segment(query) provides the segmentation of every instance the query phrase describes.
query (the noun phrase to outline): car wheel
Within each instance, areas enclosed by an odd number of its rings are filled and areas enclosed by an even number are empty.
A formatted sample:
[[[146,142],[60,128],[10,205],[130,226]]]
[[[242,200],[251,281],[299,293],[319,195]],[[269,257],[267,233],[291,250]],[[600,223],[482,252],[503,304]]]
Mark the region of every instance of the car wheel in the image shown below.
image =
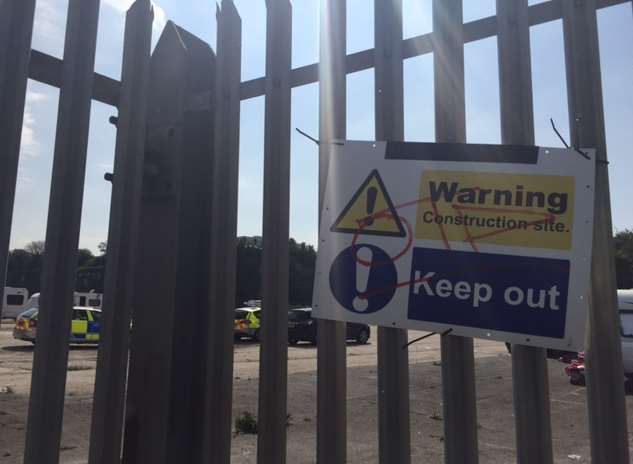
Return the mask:
[[[234,340],[235,342],[239,342],[241,339],[242,338],[241,335],[238,334],[234,334]]]
[[[254,341],[259,341],[259,329],[256,329],[251,338]]]
[[[294,346],[298,344],[299,340],[295,338],[291,338],[288,340],[289,344]]]
[[[358,333],[356,337],[356,340],[358,344],[366,344],[368,341],[370,337],[370,333],[369,329],[365,328],[362,328]]]
[[[313,345],[317,345],[317,341],[316,336],[309,338],[309,342]]]
[[[581,386],[585,386],[585,376],[579,371],[575,369],[571,371],[570,376],[570,384],[575,385]]]

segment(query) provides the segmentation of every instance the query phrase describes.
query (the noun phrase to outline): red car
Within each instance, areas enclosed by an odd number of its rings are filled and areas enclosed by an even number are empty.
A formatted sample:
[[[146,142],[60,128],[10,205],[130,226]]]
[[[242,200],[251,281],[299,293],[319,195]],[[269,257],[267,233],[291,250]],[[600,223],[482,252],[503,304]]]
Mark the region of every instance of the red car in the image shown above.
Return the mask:
[[[586,384],[585,375],[585,369],[584,352],[579,352],[576,359],[572,359],[570,363],[565,367],[565,372],[570,378],[570,383],[574,385],[578,385],[583,386]]]

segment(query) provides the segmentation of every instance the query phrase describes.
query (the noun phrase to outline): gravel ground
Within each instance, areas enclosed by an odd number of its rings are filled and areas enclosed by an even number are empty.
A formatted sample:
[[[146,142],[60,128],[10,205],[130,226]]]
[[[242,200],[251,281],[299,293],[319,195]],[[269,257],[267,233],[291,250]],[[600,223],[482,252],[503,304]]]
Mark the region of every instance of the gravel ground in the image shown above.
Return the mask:
[[[512,404],[511,362],[503,344],[485,341],[476,341],[476,362],[480,463],[516,463],[514,448],[514,424]],[[443,459],[443,421],[442,417],[439,337],[431,337],[410,347],[411,402],[411,439],[413,462],[441,463]],[[21,463],[22,459],[33,349],[31,344],[12,339],[10,325],[3,323],[0,335],[0,463]],[[348,463],[374,463],[378,461],[376,370],[376,339],[374,331],[369,344],[362,346],[350,344],[348,348]],[[316,429],[316,349],[308,343],[289,348],[288,411],[290,415],[288,431],[288,463],[315,463]],[[589,451],[585,389],[569,385],[560,362],[549,360],[554,451],[556,463],[589,463]],[[91,408],[91,401],[97,352],[93,347],[73,347],[70,351],[61,457],[61,463],[86,463]],[[247,411],[257,413],[258,366],[259,345],[251,342],[241,342],[235,348],[234,393],[234,415]],[[235,434],[233,442],[232,463],[254,463],[256,459],[256,435]],[[626,397],[629,414],[629,432],[633,431],[633,397]],[[411,339],[420,334],[411,332]]]

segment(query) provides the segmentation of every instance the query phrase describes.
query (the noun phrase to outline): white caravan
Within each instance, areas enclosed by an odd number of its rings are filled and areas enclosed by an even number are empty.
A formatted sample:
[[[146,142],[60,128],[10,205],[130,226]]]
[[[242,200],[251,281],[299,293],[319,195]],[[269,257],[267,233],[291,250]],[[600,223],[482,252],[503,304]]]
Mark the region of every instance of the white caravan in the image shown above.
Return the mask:
[[[77,306],[101,309],[103,294],[92,291],[90,292],[74,292],[74,301],[73,305]],[[39,304],[40,292],[34,293],[18,314],[32,308],[39,308]],[[18,317],[16,316],[4,316],[3,312],[3,317]]]
[[[18,315],[24,311],[24,307],[29,299],[28,290],[24,288],[5,287],[4,294],[4,299],[2,303],[2,318],[8,318],[15,319]]]
[[[623,358],[624,370],[628,378],[633,378],[633,289],[627,290],[618,290],[618,303],[620,316],[621,326],[622,354]]]

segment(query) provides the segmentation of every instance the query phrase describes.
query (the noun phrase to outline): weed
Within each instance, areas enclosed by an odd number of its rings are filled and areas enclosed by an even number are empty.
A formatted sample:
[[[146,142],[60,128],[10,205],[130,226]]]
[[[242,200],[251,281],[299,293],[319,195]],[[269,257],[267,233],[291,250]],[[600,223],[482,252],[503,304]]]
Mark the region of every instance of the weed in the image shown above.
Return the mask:
[[[244,411],[236,417],[235,421],[235,425],[236,433],[251,434],[257,434],[258,432],[257,420],[253,414],[247,411]]]

